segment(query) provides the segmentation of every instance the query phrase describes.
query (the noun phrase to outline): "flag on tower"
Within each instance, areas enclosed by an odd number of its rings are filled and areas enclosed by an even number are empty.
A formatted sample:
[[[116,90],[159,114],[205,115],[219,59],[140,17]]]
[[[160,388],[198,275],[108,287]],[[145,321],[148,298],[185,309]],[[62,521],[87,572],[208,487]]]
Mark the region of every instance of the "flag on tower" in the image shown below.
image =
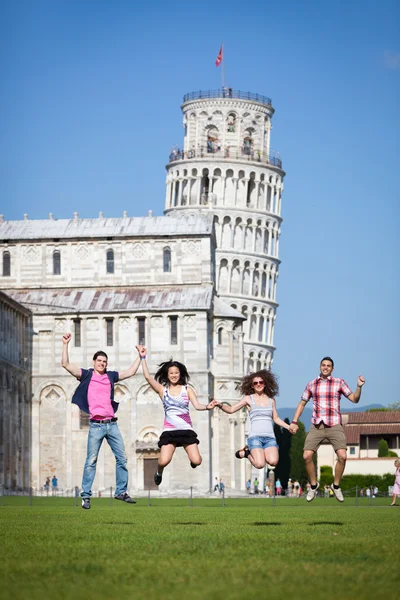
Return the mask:
[[[218,55],[215,62],[216,66],[218,67],[221,63],[223,59],[223,46],[221,45]]]

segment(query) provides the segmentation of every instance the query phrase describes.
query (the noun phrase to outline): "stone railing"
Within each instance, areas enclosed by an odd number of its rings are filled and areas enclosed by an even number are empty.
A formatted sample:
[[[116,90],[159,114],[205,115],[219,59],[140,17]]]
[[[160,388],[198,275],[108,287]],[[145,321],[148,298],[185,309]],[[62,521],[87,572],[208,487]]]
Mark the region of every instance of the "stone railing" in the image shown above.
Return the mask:
[[[169,163],[173,162],[193,159],[222,160],[220,159],[233,160],[244,160],[262,163],[282,168],[282,161],[278,152],[272,150],[269,156],[264,155],[261,151],[245,148],[237,149],[233,149],[228,146],[224,147],[214,144],[212,145],[203,146],[185,152],[179,148],[173,148],[169,155]]]
[[[269,106],[272,106],[272,100],[265,96],[249,92],[245,92],[224,87],[224,88],[216,90],[205,90],[192,92],[184,95],[183,102],[184,103],[191,101],[203,99],[226,98],[230,98],[253,101]]]

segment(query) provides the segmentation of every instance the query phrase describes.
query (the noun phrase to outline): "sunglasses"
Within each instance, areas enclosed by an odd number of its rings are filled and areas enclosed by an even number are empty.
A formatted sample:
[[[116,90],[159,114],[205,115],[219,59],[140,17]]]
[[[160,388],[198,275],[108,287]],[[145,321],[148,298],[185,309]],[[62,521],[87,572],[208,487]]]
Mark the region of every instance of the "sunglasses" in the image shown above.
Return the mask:
[[[253,381],[253,385],[265,385],[264,381],[262,380],[258,380],[260,381]]]

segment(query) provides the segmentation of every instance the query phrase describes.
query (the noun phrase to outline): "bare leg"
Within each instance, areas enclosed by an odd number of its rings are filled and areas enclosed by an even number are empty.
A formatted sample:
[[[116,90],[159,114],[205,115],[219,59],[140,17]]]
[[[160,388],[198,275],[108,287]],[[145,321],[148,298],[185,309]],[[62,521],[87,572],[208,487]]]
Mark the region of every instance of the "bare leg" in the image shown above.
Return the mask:
[[[191,463],[191,466],[194,468],[198,466],[202,463],[202,458],[199,452],[198,445],[197,443],[196,443],[184,446],[184,448],[188,456]]]
[[[260,448],[256,448],[252,450],[251,450],[250,454],[248,457],[248,459],[255,468],[260,469],[264,467],[265,466],[265,462],[264,451]]]
[[[317,484],[315,469],[315,467],[313,461],[314,451],[310,450],[305,450],[303,454],[306,469],[310,483],[312,486]]]
[[[265,461],[272,467],[276,466],[278,463],[279,459],[279,455],[278,448],[276,447],[271,447],[264,450]]]
[[[396,496],[397,498],[396,494],[393,494],[393,496],[391,506],[397,505],[396,504]]]
[[[158,464],[157,471],[159,475],[162,475],[164,468],[170,463],[177,446],[173,444],[169,444],[161,446],[160,455],[158,459]]]
[[[336,451],[337,457],[337,462],[335,467],[334,480],[334,485],[340,486],[340,481],[344,471],[346,463],[347,457],[346,449],[340,449]]]

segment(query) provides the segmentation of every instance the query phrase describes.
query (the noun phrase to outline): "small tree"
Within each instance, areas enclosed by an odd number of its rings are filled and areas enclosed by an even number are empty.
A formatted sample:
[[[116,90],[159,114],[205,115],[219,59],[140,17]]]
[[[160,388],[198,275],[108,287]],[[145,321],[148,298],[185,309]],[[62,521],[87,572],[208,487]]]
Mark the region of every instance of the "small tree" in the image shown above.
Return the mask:
[[[292,440],[292,436],[288,430],[274,424],[274,431],[279,447],[279,461],[275,470],[275,480],[279,478],[284,489],[286,490],[290,473],[291,464],[290,461],[290,449]],[[285,422],[289,425],[289,421],[286,417]]]
[[[378,449],[378,457],[385,457],[389,456],[389,450],[387,441],[383,439],[382,438],[379,442]]]
[[[320,489],[323,489],[325,485],[330,485],[332,484],[334,480],[333,475],[333,470],[331,466],[326,466],[322,465],[320,469],[320,480],[319,478],[320,485]]]
[[[304,424],[300,421],[298,421],[298,432],[293,437],[290,452],[291,466],[290,471],[292,480],[298,480],[303,487],[308,478],[303,457],[303,450],[306,433]]]

